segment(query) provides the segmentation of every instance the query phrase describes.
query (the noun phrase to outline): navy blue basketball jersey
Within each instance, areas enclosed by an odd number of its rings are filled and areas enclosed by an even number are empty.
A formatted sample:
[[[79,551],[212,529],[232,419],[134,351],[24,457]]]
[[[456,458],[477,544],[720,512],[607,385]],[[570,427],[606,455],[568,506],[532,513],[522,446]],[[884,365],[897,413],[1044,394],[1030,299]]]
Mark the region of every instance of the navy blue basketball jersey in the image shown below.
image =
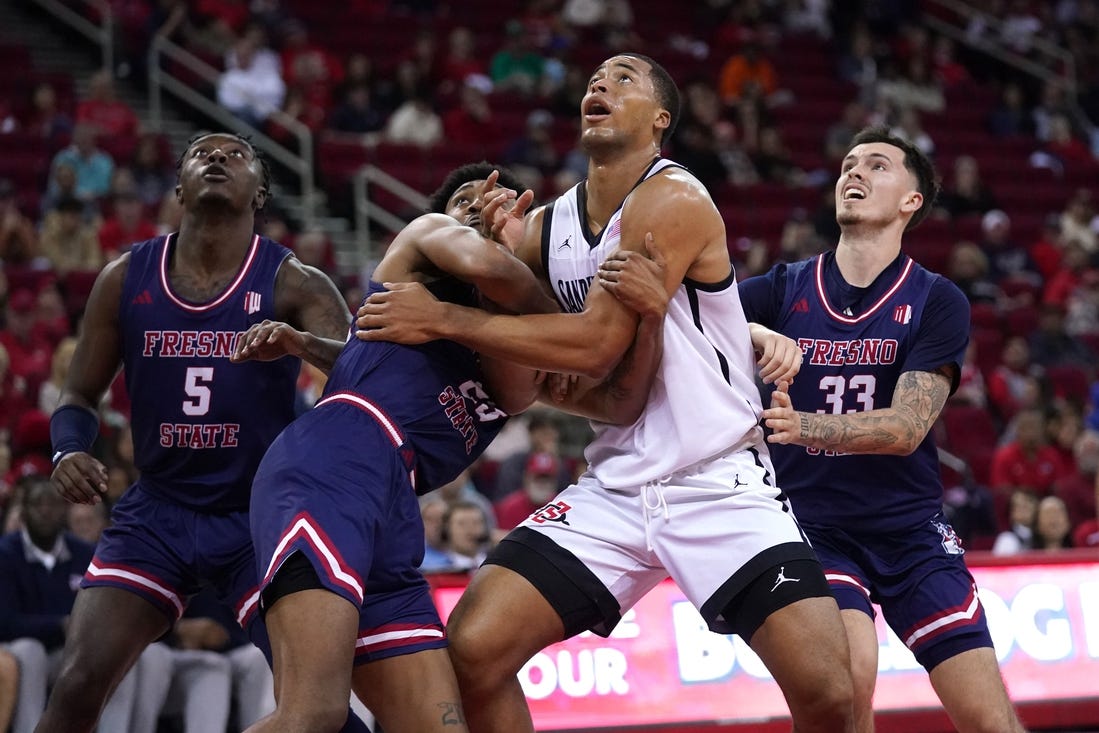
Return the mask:
[[[438,340],[416,346],[406,346],[385,342],[365,342],[352,337],[337,359],[325,387],[324,396],[347,391],[365,397],[396,423],[415,452],[416,489],[419,494],[429,491],[453,479],[479,456],[504,426],[507,415],[496,407],[484,387],[484,380],[476,353],[452,341]],[[476,303],[473,289],[451,278],[444,278],[427,286],[439,299],[470,305]],[[367,295],[385,290],[379,283],[371,281]]]
[[[255,236],[236,277],[219,296],[206,303],[191,303],[172,291],[168,271],[177,236],[171,234],[134,245],[123,288],[119,317],[125,378],[132,403],[132,424],[135,460],[144,488],[168,500],[212,511],[246,510],[248,506],[252,477],[269,444],[293,418],[293,404],[300,359],[287,357],[271,362],[229,362],[238,337],[253,324],[275,317],[274,288],[278,269],[291,251],[271,240]]]
[[[850,286],[841,277],[832,252],[789,265],[778,265],[767,274],[741,283],[741,292],[747,318],[795,339],[805,354],[801,369],[789,391],[794,409],[805,412],[840,414],[890,407],[900,374],[910,371],[935,371],[952,363],[959,372],[968,340],[968,303],[954,284],[901,254],[867,289]],[[930,432],[911,456],[849,455],[792,445],[770,445],[779,485],[790,493],[798,519],[806,524],[842,526],[850,530],[890,531],[924,522],[942,509],[942,487],[935,444]]]

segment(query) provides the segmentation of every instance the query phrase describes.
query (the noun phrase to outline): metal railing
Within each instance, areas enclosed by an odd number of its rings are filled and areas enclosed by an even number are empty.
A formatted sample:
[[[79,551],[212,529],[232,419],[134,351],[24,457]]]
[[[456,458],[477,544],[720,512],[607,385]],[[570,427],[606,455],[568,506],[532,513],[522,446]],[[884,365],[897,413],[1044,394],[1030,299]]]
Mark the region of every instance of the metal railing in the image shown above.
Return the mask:
[[[394,234],[400,231],[407,223],[404,219],[379,206],[370,200],[370,184],[382,188],[408,203],[419,211],[425,209],[428,204],[428,197],[372,164],[366,164],[355,173],[352,180],[355,216],[356,238],[360,252],[360,257],[371,260],[376,258],[370,232],[371,225],[375,222]]]
[[[314,136],[307,126],[279,110],[274,111],[268,118],[292,132],[298,144],[298,152],[290,150],[255,127],[241,119],[183,81],[167,72],[163,67],[164,61],[169,60],[180,64],[215,87],[221,72],[165,37],[157,35],[152,41],[148,54],[148,90],[150,109],[150,123],[154,130],[161,130],[163,110],[162,93],[168,92],[181,101],[218,122],[226,128],[249,136],[253,144],[271,158],[295,173],[300,182],[301,207],[303,223],[307,226],[313,225],[316,215],[316,190],[314,182]]]
[[[1004,24],[1003,20],[960,0],[928,0],[928,4],[937,6],[956,16],[960,20],[956,26],[941,18],[924,13],[923,21],[928,27],[960,43],[979,50],[996,59],[1044,81],[1060,80],[1074,99],[1077,91],[1077,81],[1074,57],[1070,52],[1039,35],[1033,36],[1030,41],[1031,58],[1010,49],[998,41]],[[966,31],[970,23],[976,21],[986,24],[987,32],[975,39]]]
[[[63,23],[100,47],[103,68],[114,71],[114,29],[113,14],[109,3],[104,0],[79,0],[79,2],[98,13],[100,20],[98,24],[94,23],[68,6],[57,0],[33,0],[34,3]]]

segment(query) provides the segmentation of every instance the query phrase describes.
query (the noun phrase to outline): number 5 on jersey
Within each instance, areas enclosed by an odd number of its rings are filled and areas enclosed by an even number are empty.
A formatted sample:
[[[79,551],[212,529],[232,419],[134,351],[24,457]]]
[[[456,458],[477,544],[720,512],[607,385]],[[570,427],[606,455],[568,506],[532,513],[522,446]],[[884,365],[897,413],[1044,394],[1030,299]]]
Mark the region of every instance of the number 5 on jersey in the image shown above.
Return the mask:
[[[185,399],[182,404],[183,413],[189,416],[201,416],[207,414],[210,406],[211,390],[208,385],[213,381],[214,367],[189,367],[186,374],[184,392],[190,399]]]

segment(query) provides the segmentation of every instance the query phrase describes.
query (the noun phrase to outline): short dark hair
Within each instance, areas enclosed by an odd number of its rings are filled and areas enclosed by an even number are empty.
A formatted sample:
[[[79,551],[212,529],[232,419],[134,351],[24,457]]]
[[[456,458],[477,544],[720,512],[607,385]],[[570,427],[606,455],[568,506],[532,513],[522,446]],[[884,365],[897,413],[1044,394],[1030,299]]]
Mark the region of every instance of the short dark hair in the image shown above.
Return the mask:
[[[521,193],[527,188],[514,173],[503,167],[484,161],[464,165],[451,171],[437,190],[430,196],[427,211],[433,213],[445,213],[448,201],[457,189],[470,181],[487,179],[494,170],[499,171],[498,185]]]
[[[264,153],[253,145],[249,136],[233,132],[217,131],[205,131],[196,134],[189,139],[185,148],[177,160],[176,165],[177,180],[188,151],[198,140],[211,136],[225,136],[234,138],[245,144],[252,150],[254,158],[259,164],[261,169],[261,185],[266,191],[269,199],[272,194],[272,176],[269,163]]]
[[[650,65],[650,75],[660,106],[667,110],[670,116],[669,126],[662,132],[660,143],[665,144],[671,137],[677,126],[681,112],[681,101],[679,89],[671,76],[663,66],[650,57],[639,53],[628,52],[620,55],[642,60]]]
[[[940,183],[933,163],[922,151],[909,141],[892,134],[884,127],[867,127],[855,135],[848,147],[848,151],[859,145],[873,143],[884,143],[901,149],[904,154],[904,165],[917,179],[917,189],[923,196],[923,202],[920,208],[914,213],[906,226],[906,230],[911,230],[920,224],[930,213],[940,189]]]

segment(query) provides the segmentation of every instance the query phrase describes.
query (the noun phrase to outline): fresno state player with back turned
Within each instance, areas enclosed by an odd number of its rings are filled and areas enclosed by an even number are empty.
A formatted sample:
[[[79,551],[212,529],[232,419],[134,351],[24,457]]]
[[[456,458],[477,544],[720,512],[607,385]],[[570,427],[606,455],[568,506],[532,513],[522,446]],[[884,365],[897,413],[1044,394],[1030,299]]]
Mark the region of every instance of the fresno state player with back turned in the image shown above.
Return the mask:
[[[238,135],[214,133],[196,137],[180,159],[176,195],[184,210],[179,232],[137,244],[100,273],[91,293],[71,369],[51,425],[55,469],[52,480],[69,502],[98,503],[106,487],[106,469],[88,453],[99,431],[94,408],[122,365],[131,400],[134,455],[141,476],[119,501],[85,577],[72,612],[61,671],[37,732],[75,733],[94,729],[105,700],[144,648],[169,630],[199,586],[210,583],[257,645],[270,655],[265,632],[257,618],[257,579],[247,513],[252,476],[268,445],[293,418],[293,401],[300,356],[329,367],[343,344],[350,317],[336,287],[318,270],[302,265],[287,248],[253,233],[255,214],[269,197],[269,171],[252,146]],[[277,335],[293,358],[235,363],[233,357],[265,357],[263,342],[273,335],[269,318],[302,326],[309,334],[280,325]]]
[[[958,381],[969,337],[968,300],[950,280],[924,269],[901,251],[903,232],[920,222],[931,209],[937,188],[933,164],[916,147],[880,129],[865,129],[853,139],[835,186],[840,239],[835,252],[776,267],[767,274],[745,280],[739,288],[747,317],[797,340],[805,355],[801,371],[787,392],[776,390],[765,416],[779,483],[789,492],[799,520],[820,557],[843,618],[851,650],[858,732],[873,731],[872,699],[878,667],[878,644],[871,603],[878,603],[888,624],[924,667],[949,716],[961,733],[1017,733],[1023,730],[1005,690],[982,607],[959,542],[942,511],[943,489],[931,428]]]

